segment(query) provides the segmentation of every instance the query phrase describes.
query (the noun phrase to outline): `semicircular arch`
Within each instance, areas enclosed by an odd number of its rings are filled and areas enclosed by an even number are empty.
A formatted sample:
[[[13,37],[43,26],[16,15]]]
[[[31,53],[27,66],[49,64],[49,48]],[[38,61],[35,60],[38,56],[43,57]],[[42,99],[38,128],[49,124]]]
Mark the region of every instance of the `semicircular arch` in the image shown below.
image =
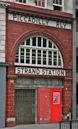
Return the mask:
[[[26,32],[21,35],[16,41],[14,44],[14,45],[11,51],[11,54],[13,58],[13,62],[15,62],[15,60],[16,52],[19,47],[22,43],[22,42],[31,37],[36,36],[42,36],[47,38],[51,41],[54,42],[55,46],[56,45],[60,52],[63,59],[63,65],[64,63],[64,56],[63,51],[64,53],[64,48],[62,47],[61,42],[59,39],[57,39],[55,34],[53,34],[51,35],[48,31],[44,32],[45,31],[33,30],[35,31],[31,31],[27,33]]]

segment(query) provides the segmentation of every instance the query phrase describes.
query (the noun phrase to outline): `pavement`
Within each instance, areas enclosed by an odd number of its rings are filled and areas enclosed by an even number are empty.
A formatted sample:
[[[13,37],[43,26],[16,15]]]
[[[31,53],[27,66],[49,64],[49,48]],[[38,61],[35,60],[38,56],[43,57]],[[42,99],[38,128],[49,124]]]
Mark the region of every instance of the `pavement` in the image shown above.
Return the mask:
[[[59,124],[55,124],[51,123],[53,124],[37,124],[25,125],[21,125],[13,127],[10,127],[6,128],[8,127],[4,128],[0,128],[1,129],[59,129]]]

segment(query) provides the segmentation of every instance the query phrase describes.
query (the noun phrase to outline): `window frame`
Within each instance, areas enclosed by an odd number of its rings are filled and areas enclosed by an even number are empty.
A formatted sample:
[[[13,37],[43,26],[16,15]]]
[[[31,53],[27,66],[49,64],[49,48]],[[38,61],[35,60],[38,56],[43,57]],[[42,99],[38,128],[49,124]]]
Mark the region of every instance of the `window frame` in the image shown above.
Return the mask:
[[[44,67],[59,68],[63,68],[63,59],[61,53],[59,49],[54,42],[45,37],[42,36],[34,36],[29,38],[25,40],[23,40],[25,41],[21,44],[16,52],[16,56],[15,60],[19,61],[14,63],[16,64],[15,65],[29,66]],[[22,52],[20,52],[23,47],[24,51],[24,63],[22,63],[20,62],[21,58],[20,53]],[[29,62],[31,63],[26,63],[26,52],[29,48],[30,52],[29,57],[30,61]],[[33,42],[32,44],[33,38],[34,37],[36,38],[36,46],[32,46]],[[35,54],[34,59],[36,63],[33,64],[32,62],[33,58],[32,55],[34,55],[33,50],[35,50]],[[41,39],[41,46],[38,46],[38,38],[40,37]],[[47,40],[46,41],[46,47],[43,46],[43,39]],[[26,45],[26,41],[29,40],[30,38],[30,45]],[[51,48],[49,47],[49,43],[53,43],[52,44]],[[53,53],[51,54],[53,55],[49,55],[49,52]],[[50,61],[53,63],[49,64],[49,62]],[[41,63],[38,63],[38,61],[41,61]],[[54,53],[56,53],[55,57],[54,54]],[[48,57],[51,56],[51,58]],[[41,51],[40,53],[38,52]],[[18,56],[17,54],[18,52]],[[59,63],[60,62],[62,63]]]
[[[60,7],[63,12],[64,8],[64,0],[61,1],[63,2],[61,2],[62,4],[58,4],[53,2],[53,7],[56,6],[56,7]],[[60,1],[61,0],[54,0],[56,1]]]
[[[35,0],[31,3],[33,4],[30,4],[29,0],[25,0],[28,1],[26,3],[20,2],[18,1],[20,0],[15,0],[14,2],[16,3],[28,5],[37,7],[42,8],[46,8],[53,10],[53,8],[54,6],[59,7],[60,7],[63,12],[64,8],[64,0],[62,0],[62,4],[57,4],[52,2],[52,6],[49,8],[47,7],[49,7],[48,4],[48,0],[45,0],[45,6],[41,6],[37,5],[36,4]],[[22,0],[22,1],[23,1],[24,0]],[[58,1],[59,1],[60,0],[58,0]]]
[[[22,1],[21,3],[19,0],[14,0],[15,3],[23,4],[27,4],[29,3],[28,0],[25,1],[27,2],[24,3],[23,0]]]
[[[44,6],[41,5],[43,5],[43,1],[41,0],[36,0],[38,1],[36,2],[41,1],[42,2],[40,7],[38,4],[38,2],[36,6],[36,3],[35,6],[39,7],[47,8],[47,0],[44,0]]]

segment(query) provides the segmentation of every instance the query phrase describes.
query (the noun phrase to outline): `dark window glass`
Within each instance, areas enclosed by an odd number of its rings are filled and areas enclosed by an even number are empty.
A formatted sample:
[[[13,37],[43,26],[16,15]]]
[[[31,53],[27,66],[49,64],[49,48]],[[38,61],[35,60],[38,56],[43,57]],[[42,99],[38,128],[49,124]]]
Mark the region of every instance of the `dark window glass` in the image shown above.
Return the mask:
[[[62,7],[53,5],[54,10],[58,10],[61,11],[62,9]]]
[[[19,2],[22,2],[22,0],[19,0]]]
[[[53,48],[56,48],[55,44],[54,46],[53,44]]]
[[[42,0],[42,7],[45,7],[45,0]]]
[[[49,51],[48,54],[48,64],[51,65],[52,65],[52,51]]]
[[[38,50],[38,64],[41,64],[41,50]]]
[[[36,64],[36,61],[32,59],[32,64]]]
[[[49,40],[49,48],[52,48],[52,44]]]
[[[62,0],[59,0],[59,4],[62,5]]]
[[[78,74],[78,47],[76,50],[76,71]]]
[[[20,63],[24,63],[24,48],[21,48],[20,51]]]
[[[26,63],[30,63],[30,49],[26,49]]]
[[[26,41],[26,45],[30,45],[30,39],[27,39]]]
[[[36,50],[32,50],[32,64],[36,64]]]
[[[43,7],[45,7],[45,0],[35,0],[35,5]]]
[[[78,0],[76,0],[76,4],[78,5]]]
[[[46,39],[43,38],[43,47],[46,47]]]
[[[78,106],[78,84],[76,84],[76,103]]]
[[[23,3],[26,3],[26,0],[23,0]]]
[[[76,71],[78,74],[78,57],[76,57]]]
[[[23,63],[24,63],[24,58],[22,59],[21,57],[20,62]]]
[[[76,10],[76,30],[78,33],[78,10]]]
[[[26,59],[26,63],[30,63],[30,60],[28,59]]]
[[[56,65],[57,65],[57,52],[54,52],[54,57],[53,55],[54,60],[53,58],[53,64]]]
[[[46,51],[43,51],[43,65],[46,65]]]
[[[61,66],[61,58],[59,54],[58,59],[58,65]]]
[[[36,37],[33,37],[32,40],[32,46],[36,46]]]
[[[26,3],[26,0],[16,0],[17,2]]]
[[[41,37],[38,37],[38,45],[40,48],[41,44]]]
[[[53,3],[56,4],[62,5],[62,0],[53,0]]]

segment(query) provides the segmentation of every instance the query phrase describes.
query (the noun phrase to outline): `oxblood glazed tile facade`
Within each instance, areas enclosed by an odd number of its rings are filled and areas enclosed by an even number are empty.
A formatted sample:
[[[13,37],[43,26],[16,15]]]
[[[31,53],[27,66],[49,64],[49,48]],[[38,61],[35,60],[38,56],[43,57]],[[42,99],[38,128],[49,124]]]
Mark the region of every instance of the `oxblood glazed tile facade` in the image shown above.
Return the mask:
[[[8,64],[7,69],[7,79],[6,86],[7,84],[6,101],[6,126],[10,127],[11,126],[15,126],[16,124],[47,123],[51,123],[58,122],[60,121],[71,117],[72,105],[72,80],[73,82],[72,75],[72,45],[73,47],[72,38],[72,27],[73,21],[72,14],[66,12],[55,10],[39,8],[34,6],[25,5],[17,3],[9,3],[11,4],[7,6],[6,11],[6,43],[5,47],[6,51],[6,63]],[[58,113],[57,111],[56,113],[57,109],[58,107]]]

